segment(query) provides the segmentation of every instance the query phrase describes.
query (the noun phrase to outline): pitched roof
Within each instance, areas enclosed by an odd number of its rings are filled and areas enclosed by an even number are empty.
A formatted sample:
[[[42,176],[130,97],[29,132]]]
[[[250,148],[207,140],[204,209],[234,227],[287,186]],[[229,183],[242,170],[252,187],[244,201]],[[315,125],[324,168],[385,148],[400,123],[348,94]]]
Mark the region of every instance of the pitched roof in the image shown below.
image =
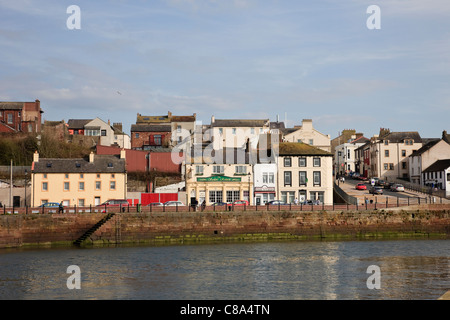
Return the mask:
[[[132,124],[131,127],[131,132],[171,132],[171,127],[170,125],[150,124]]]
[[[439,172],[449,168],[450,166],[450,159],[445,159],[441,160],[438,160],[431,165],[423,171],[424,173],[427,172]]]
[[[120,157],[115,155],[94,155],[94,163],[89,163],[89,157],[85,158],[64,159],[58,158],[43,158],[38,161],[33,163],[32,171],[35,173],[124,173],[126,170],[125,159],[120,159]]]
[[[19,110],[23,109],[24,102],[0,102],[0,109],[5,110]]]
[[[94,119],[69,119],[67,123],[69,129],[84,129],[84,126],[88,123]]]
[[[385,140],[389,140],[389,142],[394,143],[401,143],[409,139],[413,139],[415,143],[421,143],[422,139],[420,135],[417,131],[412,131],[410,132],[390,132],[380,137],[379,139],[384,141]]]
[[[332,154],[328,152],[313,146],[304,143],[298,142],[283,142],[279,144],[279,152],[278,152],[280,156],[291,155],[298,155],[311,156],[315,155],[326,156],[332,156]]]
[[[433,140],[424,145],[420,148],[412,153],[410,156],[411,157],[418,156],[422,154],[430,149],[434,146],[439,142],[442,140],[437,139],[439,140]]]
[[[214,127],[259,127],[268,126],[269,124],[269,119],[220,119],[216,119],[211,125]]]

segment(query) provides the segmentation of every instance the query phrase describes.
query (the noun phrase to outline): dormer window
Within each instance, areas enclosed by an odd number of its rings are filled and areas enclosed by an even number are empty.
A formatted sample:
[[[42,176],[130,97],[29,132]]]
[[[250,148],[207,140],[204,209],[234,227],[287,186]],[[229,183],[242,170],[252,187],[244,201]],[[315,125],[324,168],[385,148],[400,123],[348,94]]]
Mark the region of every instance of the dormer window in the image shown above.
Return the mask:
[[[112,168],[113,167],[113,163],[108,163],[108,168]]]

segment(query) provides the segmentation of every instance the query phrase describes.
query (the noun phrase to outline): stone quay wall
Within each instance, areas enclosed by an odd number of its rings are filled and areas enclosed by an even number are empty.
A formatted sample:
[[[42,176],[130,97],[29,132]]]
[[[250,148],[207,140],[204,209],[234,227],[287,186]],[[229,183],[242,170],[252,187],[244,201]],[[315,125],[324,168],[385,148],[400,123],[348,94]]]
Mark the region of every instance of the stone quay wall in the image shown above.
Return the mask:
[[[260,211],[212,212],[117,213],[88,237],[82,244],[157,244],[188,243],[222,241],[246,241],[294,239],[375,239],[417,237],[439,237],[450,238],[450,205],[424,205],[420,206],[381,210],[355,211]],[[28,246],[42,246],[71,245],[94,225],[105,217],[105,213],[79,213],[75,214],[14,214],[0,215],[0,248]]]

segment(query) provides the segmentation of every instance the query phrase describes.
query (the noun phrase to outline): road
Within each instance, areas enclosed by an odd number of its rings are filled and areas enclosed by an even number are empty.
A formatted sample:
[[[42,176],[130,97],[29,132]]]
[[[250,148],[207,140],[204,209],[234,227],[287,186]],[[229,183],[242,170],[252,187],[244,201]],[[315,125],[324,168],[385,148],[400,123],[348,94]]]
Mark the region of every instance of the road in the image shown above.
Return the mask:
[[[350,178],[347,178],[344,183],[340,182],[338,184],[340,188],[350,195],[358,198],[358,202],[362,204],[366,199],[371,200],[375,202],[389,203],[393,203],[398,202],[407,203],[408,201],[413,202],[419,201],[418,198],[421,198],[421,201],[425,201],[424,199],[428,197],[428,196],[422,193],[419,193],[405,189],[405,192],[396,192],[389,189],[383,189],[383,195],[375,195],[368,193],[371,186],[370,182],[365,182],[358,180],[354,180]],[[358,183],[364,183],[368,189],[365,190],[358,190],[355,188]],[[449,200],[444,199],[445,203],[449,203]],[[440,199],[435,200],[440,202]]]

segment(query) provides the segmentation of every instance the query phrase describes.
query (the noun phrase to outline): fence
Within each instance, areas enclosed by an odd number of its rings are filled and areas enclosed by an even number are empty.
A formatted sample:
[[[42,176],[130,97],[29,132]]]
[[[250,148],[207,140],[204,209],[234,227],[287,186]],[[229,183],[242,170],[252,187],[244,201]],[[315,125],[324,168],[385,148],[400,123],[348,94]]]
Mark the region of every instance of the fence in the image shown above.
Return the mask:
[[[428,197],[407,197],[403,198],[397,197],[395,201],[389,201],[389,197],[384,201],[378,201],[376,196],[373,200],[368,200],[361,204],[343,204],[339,203],[327,204],[301,204],[297,205],[293,204],[257,205],[236,205],[230,204],[203,206],[197,206],[175,205],[167,206],[163,205],[159,206],[151,205],[144,206],[140,205],[110,206],[68,207],[64,207],[62,214],[104,213],[126,213],[191,212],[213,212],[236,211],[336,211],[359,211],[391,208],[433,203],[442,204],[442,198],[436,199]],[[3,206],[0,211],[0,214],[60,214],[59,207],[9,207]]]
[[[397,179],[393,179],[395,180],[389,182],[393,183],[397,183],[403,185],[405,189],[408,189],[412,191],[421,193],[441,198],[446,198],[446,190],[440,190],[429,186],[425,186],[402,180]]]

